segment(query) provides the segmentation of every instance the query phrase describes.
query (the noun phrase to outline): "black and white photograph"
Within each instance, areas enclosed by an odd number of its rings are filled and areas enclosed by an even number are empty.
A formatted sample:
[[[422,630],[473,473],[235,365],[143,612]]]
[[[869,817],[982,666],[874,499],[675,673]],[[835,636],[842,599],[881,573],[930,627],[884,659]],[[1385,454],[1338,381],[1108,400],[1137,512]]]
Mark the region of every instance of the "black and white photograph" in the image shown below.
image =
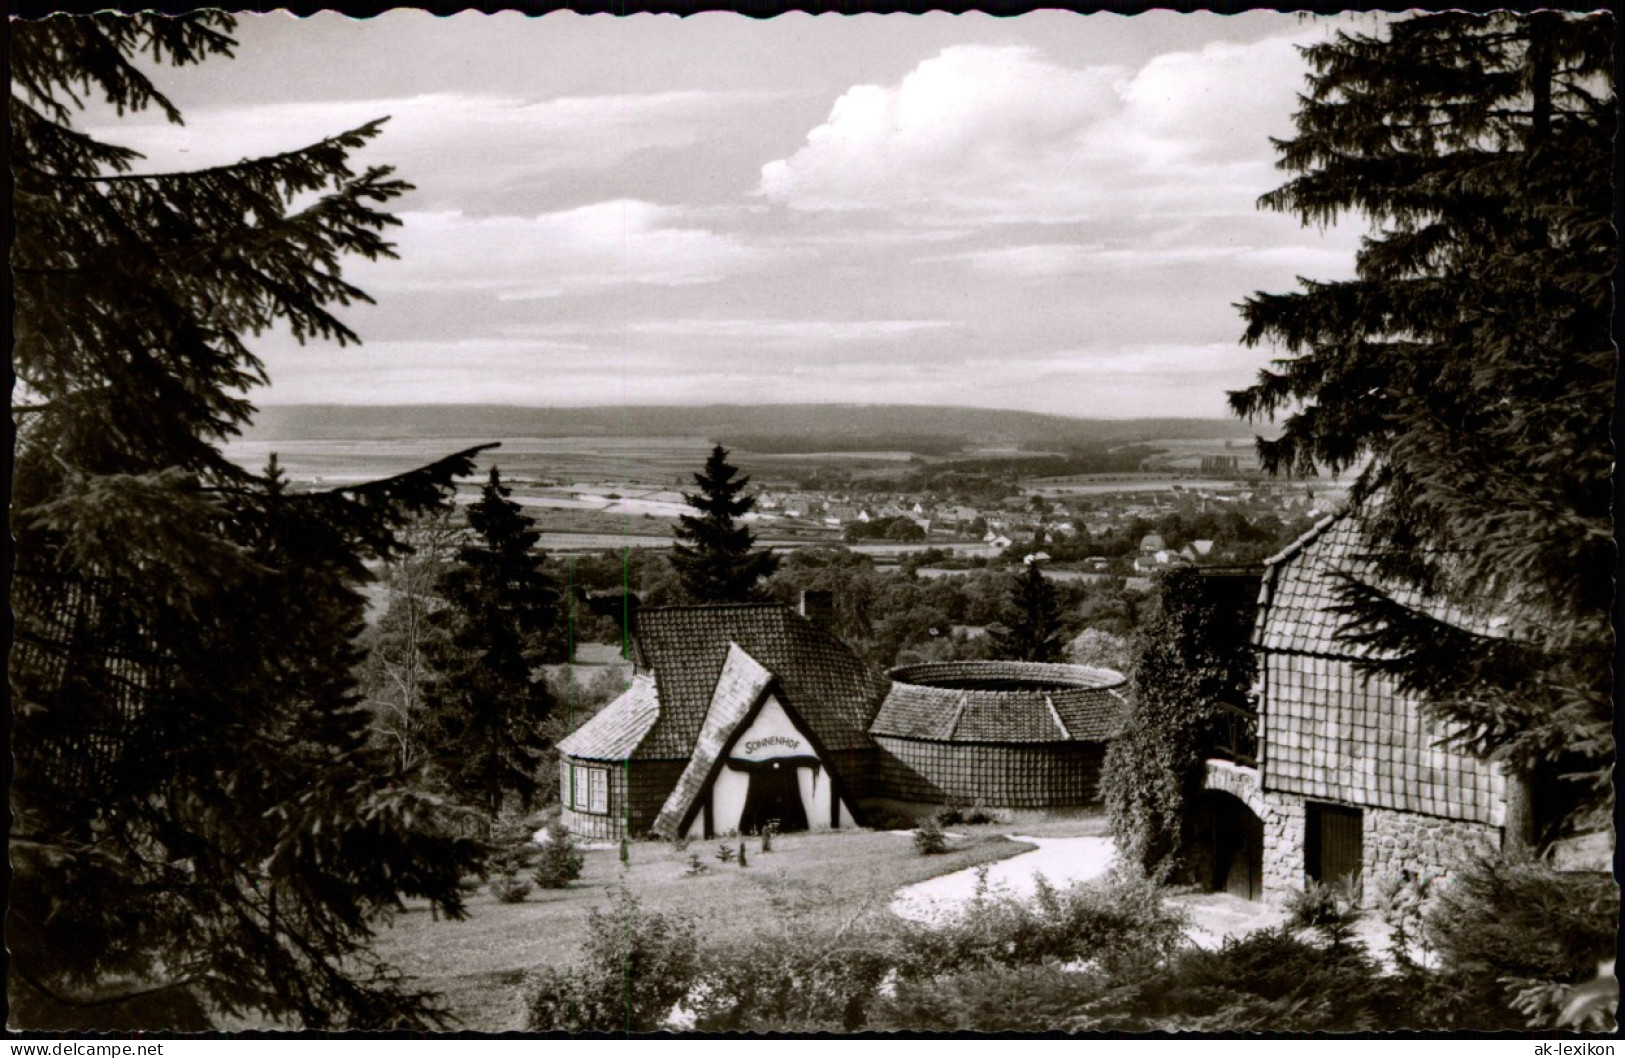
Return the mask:
[[[12,310],[8,1036],[39,1039],[796,1037],[953,1034],[1210,1040],[1264,1035],[1452,1040],[1487,1032],[1583,1043],[1617,1036],[1615,794],[1618,21],[1606,11],[830,13],[228,12],[52,14],[42,6],[9,15]]]

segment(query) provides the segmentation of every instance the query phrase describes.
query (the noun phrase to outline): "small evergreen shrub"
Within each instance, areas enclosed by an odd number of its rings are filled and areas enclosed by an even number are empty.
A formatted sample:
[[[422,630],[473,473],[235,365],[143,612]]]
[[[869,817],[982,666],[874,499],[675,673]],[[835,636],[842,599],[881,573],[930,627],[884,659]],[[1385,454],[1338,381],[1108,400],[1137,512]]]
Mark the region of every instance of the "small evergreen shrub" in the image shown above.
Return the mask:
[[[896,982],[891,994],[879,999],[873,1022],[876,1029],[915,1032],[1087,1032],[1100,1026],[1089,1010],[1104,991],[1105,979],[1099,974],[1074,972],[1050,963],[1014,966],[994,965],[976,967],[941,976]]]
[[[727,842],[723,842],[718,845],[715,855],[719,862],[726,864],[734,861],[735,851],[733,846]]]
[[[486,844],[486,859],[489,890],[500,903],[509,904],[523,902],[532,889],[532,884],[520,880],[519,875],[529,864],[537,852],[527,821],[504,811],[492,822]]]
[[[548,841],[541,846],[532,880],[537,887],[545,889],[562,889],[580,877],[583,865],[581,856],[574,844],[572,836],[562,822],[555,820],[546,830]]]
[[[1617,884],[1611,876],[1558,872],[1536,860],[1511,855],[1485,856],[1468,863],[1435,897],[1422,927],[1428,943],[1438,953],[1441,969],[1453,976],[1463,989],[1477,993],[1485,1007],[1506,1012],[1501,1028],[1521,1024],[1545,1029],[1558,1026],[1569,994],[1598,975],[1599,964],[1615,957],[1620,896]]]
[[[500,874],[490,880],[488,888],[496,899],[502,904],[514,904],[524,902],[532,889],[531,883],[520,880],[515,874]]]
[[[936,817],[928,817],[920,822],[914,831],[913,839],[916,849],[923,855],[936,855],[945,853],[948,849],[948,839],[941,824]]]
[[[588,912],[588,932],[580,962],[564,967],[546,966],[532,972],[525,986],[526,1027],[531,1031],[596,1032],[649,1032],[662,1027],[676,1003],[687,994],[699,970],[698,949],[693,922],[684,916],[648,910],[625,888],[616,893],[609,908]]]
[[[691,877],[696,877],[704,874],[709,870],[709,866],[703,861],[698,853],[691,853],[689,859],[685,874]]]

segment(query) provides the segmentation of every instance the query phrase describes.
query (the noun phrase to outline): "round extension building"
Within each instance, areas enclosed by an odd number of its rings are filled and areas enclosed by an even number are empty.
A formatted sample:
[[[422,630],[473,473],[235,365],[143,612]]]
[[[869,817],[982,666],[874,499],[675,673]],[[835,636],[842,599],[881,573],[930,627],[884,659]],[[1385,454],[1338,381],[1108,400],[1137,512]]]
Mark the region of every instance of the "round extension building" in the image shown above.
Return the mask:
[[[1124,676],[1116,671],[1075,665],[987,661],[926,663],[891,670],[892,685],[868,731],[881,750],[879,785],[899,807],[953,804],[1033,811],[1098,804],[1100,774],[1106,748],[1125,715]]]

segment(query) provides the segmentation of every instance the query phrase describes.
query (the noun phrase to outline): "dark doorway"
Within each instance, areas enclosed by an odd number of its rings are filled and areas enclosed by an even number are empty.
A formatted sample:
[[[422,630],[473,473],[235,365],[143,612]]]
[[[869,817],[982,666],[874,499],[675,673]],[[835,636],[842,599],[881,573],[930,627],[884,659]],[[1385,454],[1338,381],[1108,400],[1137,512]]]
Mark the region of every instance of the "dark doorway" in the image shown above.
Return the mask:
[[[1358,808],[1310,802],[1306,807],[1305,864],[1308,877],[1324,885],[1349,887],[1357,892],[1363,863],[1363,816]]]
[[[1263,821],[1240,799],[1225,792],[1209,790],[1199,800],[1194,818],[1197,830],[1195,865],[1199,873],[1193,880],[1205,885],[1210,891],[1223,892],[1251,901],[1262,899]]]
[[[801,797],[796,767],[774,767],[753,769],[749,774],[749,785],[740,822],[741,833],[756,833],[769,823],[774,823],[779,832],[804,831],[808,829],[808,822]]]

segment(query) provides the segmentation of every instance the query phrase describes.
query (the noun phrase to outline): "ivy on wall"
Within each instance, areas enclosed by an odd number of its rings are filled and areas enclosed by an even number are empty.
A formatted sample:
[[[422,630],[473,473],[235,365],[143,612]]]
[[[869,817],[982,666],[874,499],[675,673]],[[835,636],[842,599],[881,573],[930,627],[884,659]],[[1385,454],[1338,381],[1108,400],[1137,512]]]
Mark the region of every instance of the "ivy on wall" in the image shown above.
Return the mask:
[[[1130,703],[1123,727],[1109,747],[1102,776],[1102,790],[1112,834],[1123,860],[1141,865],[1150,875],[1178,875],[1185,864],[1187,807],[1201,786],[1202,763],[1225,729],[1224,703],[1244,708],[1255,668],[1250,636],[1257,593],[1233,581],[1218,581],[1193,568],[1180,568],[1159,577],[1155,610],[1137,634],[1130,684]]]

